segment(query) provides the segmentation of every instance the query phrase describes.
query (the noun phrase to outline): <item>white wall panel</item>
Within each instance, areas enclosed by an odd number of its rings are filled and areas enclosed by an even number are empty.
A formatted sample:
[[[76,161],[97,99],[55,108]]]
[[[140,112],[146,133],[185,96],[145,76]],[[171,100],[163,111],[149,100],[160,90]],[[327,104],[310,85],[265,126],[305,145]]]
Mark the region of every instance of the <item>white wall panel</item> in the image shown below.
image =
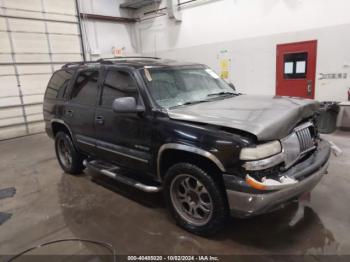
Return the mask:
[[[49,34],[50,33],[55,33],[70,34],[74,34],[78,35],[79,33],[79,29],[78,25],[74,24],[69,24],[53,22],[48,22],[47,25]]]
[[[9,54],[0,54],[0,63],[7,63],[12,61],[11,55]]]
[[[14,117],[10,118],[0,119],[0,126],[4,127],[5,126],[9,126],[19,124],[24,124],[24,120],[23,116],[18,116],[20,117]]]
[[[14,68],[11,66],[0,66],[0,76],[4,75],[13,74],[14,74]]]
[[[347,91],[349,87],[350,71],[350,18],[349,14],[350,6],[350,1],[346,0],[305,0],[301,1],[255,0],[222,0],[220,1],[202,1],[181,7],[182,22],[177,23],[165,16],[154,19],[145,20],[137,25],[140,35],[140,42],[141,52],[146,55],[154,55],[181,60],[204,63],[218,71],[220,52],[224,50],[227,51],[227,58],[231,58],[230,79],[241,93],[274,95],[276,86],[276,44],[313,40],[318,40],[317,53],[315,99],[323,101],[327,100],[340,101],[347,100]],[[339,79],[320,80],[317,75],[321,73],[328,74],[347,74],[347,78]],[[167,2],[163,1],[161,7]],[[140,13],[146,11],[140,9]]]
[[[28,124],[28,128],[30,133],[37,133],[42,132],[42,129],[43,131],[45,127],[43,121],[39,121],[41,122],[30,123]]]
[[[13,107],[15,108],[1,109],[0,107],[0,119],[10,118],[15,117],[22,117],[23,119],[23,114],[22,109],[18,107]]]
[[[21,136],[27,135],[27,131],[24,125],[15,125],[17,126],[7,127],[2,127],[1,129],[0,136],[0,140],[6,139],[13,138]]]
[[[27,116],[27,120],[28,122],[41,121],[43,120],[43,116],[42,114],[38,114],[32,115],[28,114]]]
[[[42,34],[17,33],[12,33],[14,49],[18,52],[36,52],[40,53],[44,52],[48,53],[48,48],[46,36]]]
[[[0,109],[4,109],[5,111],[5,107],[19,106],[21,105],[21,101],[19,97],[20,96],[15,96],[13,97],[0,97]]]
[[[80,40],[79,36],[63,35],[51,35],[50,38],[51,46],[53,54],[54,53],[68,53],[66,52],[73,53],[79,53],[81,52],[80,47]]]
[[[21,75],[20,78],[22,89],[23,94],[26,95],[35,93],[42,93],[44,92],[49,79],[50,79],[51,75]]]
[[[10,75],[6,76],[2,76],[0,77],[1,85],[0,84],[1,92],[0,97],[16,96],[20,93],[18,91],[16,77],[12,75],[13,76]],[[0,107],[2,104],[0,99],[0,101]]]
[[[77,18],[75,16],[64,14],[52,14],[50,13],[46,14],[46,16],[47,19],[63,21],[73,22],[77,22]]]
[[[45,26],[43,22],[41,21],[36,21],[26,20],[24,23],[23,19],[9,19],[9,21],[11,28],[12,31],[19,31],[38,32],[45,32]]]
[[[24,102],[24,104],[26,104],[41,103],[43,100],[43,95],[34,95],[32,92],[32,94],[24,96],[23,100]],[[38,92],[42,92],[42,90],[38,90]],[[26,113],[28,113],[27,111]]]
[[[76,13],[76,11],[75,2],[71,0],[58,0],[60,1],[54,0],[45,0],[45,6],[46,11],[50,12],[54,12],[66,14],[70,14],[75,15]]]
[[[2,0],[3,3],[5,7],[10,8],[22,9],[29,10],[41,10],[41,0],[14,0]]]
[[[28,114],[35,114],[40,113],[41,115],[43,108],[42,110],[42,105],[32,105],[28,106],[25,106],[26,112]]]
[[[26,11],[10,9],[6,9],[6,15],[18,17],[29,18],[40,19],[44,19],[44,15],[45,14],[41,13],[41,10],[35,11],[37,12],[30,11]],[[27,18],[26,21],[29,21]],[[14,0],[13,2],[15,2]]]
[[[17,68],[19,74],[31,74],[38,73],[42,74],[44,73],[51,74],[51,66],[49,65],[18,65]]]
[[[16,62],[21,63],[29,63],[33,61],[45,63],[50,63],[50,58],[49,54],[40,54],[38,53],[34,54],[30,54],[16,53],[15,56]],[[44,52],[43,50],[42,52]]]
[[[52,57],[52,61],[54,62],[71,61],[80,61],[81,59],[81,55],[79,54],[53,54]],[[62,67],[63,64],[54,67],[55,69],[56,70]]]
[[[0,52],[5,52],[9,53],[11,50],[10,42],[8,36],[9,35],[5,32],[0,32]]]
[[[6,30],[6,28],[5,19],[1,17],[0,18],[0,30]]]
[[[221,50],[227,50],[227,56],[231,58],[230,79],[236,86],[239,92],[250,94],[275,95],[276,81],[276,45],[282,43],[286,43],[317,39],[318,41],[317,54],[315,99],[322,101],[342,101],[347,100],[347,91],[349,87],[350,69],[350,52],[348,47],[350,46],[350,24],[297,32],[236,40],[225,42],[207,44],[185,48],[171,49],[163,51],[158,51],[157,55],[161,57],[170,58],[178,60],[202,63],[206,64],[219,72],[219,64],[218,55]],[[336,79],[320,80],[318,76],[321,73],[346,73],[348,78],[342,79]],[[152,52],[147,55],[153,55]]]

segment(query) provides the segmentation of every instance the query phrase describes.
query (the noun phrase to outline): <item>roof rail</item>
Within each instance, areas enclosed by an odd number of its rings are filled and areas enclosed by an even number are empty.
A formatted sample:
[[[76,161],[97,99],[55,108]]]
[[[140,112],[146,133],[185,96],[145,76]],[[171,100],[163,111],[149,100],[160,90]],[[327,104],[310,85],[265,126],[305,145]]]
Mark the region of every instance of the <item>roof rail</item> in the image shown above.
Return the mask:
[[[142,58],[147,59],[153,59],[157,60],[162,59],[158,57],[144,56],[121,56],[119,57],[103,58],[98,59],[97,62],[102,62],[106,60],[119,60],[134,59],[138,59]]]
[[[99,63],[99,61],[79,61],[75,62],[70,62],[65,64],[61,67],[62,69],[67,68],[71,66],[78,65],[76,66],[87,64]]]
[[[158,57],[142,56],[127,56],[123,57],[117,57],[105,58],[101,58],[95,61],[83,61],[71,62],[67,63],[62,66],[62,69],[67,68],[71,66],[76,66],[88,64],[105,63],[112,64],[114,59],[115,60],[118,61],[118,60],[137,59],[143,58],[146,59],[152,59],[157,60],[162,59]]]

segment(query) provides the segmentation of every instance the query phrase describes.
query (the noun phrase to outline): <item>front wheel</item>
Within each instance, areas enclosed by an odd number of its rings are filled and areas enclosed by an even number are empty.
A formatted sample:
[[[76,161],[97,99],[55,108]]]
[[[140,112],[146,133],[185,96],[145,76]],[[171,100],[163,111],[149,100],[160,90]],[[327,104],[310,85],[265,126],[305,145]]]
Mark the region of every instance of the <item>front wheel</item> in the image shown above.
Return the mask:
[[[57,158],[60,165],[65,172],[71,174],[77,174],[81,173],[84,168],[83,163],[83,155],[79,152],[78,152],[74,146],[70,136],[64,132],[58,132],[55,138],[55,149]]]
[[[209,235],[215,233],[223,227],[228,216],[227,202],[223,193],[221,186],[206,172],[195,165],[188,163],[178,163],[171,167],[166,174],[164,184],[164,192],[166,201],[169,208],[170,212],[180,226],[193,233],[201,235]]]

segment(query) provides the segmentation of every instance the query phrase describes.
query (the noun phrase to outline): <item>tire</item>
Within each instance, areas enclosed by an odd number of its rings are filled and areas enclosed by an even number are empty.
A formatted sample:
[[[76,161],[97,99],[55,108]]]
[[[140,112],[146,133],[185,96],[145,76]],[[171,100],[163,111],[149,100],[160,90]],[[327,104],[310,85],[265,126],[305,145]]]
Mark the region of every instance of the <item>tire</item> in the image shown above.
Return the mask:
[[[74,146],[71,138],[67,133],[63,132],[58,132],[55,138],[55,146],[56,156],[61,167],[66,173],[73,174],[81,174],[84,168],[83,163],[83,155],[79,152],[78,152]]]
[[[169,168],[165,176],[164,183],[164,196],[169,210],[178,225],[190,232],[195,234],[207,236],[214,234],[224,226],[228,216],[228,207],[226,197],[222,188],[207,172],[195,165],[188,163],[178,163]]]

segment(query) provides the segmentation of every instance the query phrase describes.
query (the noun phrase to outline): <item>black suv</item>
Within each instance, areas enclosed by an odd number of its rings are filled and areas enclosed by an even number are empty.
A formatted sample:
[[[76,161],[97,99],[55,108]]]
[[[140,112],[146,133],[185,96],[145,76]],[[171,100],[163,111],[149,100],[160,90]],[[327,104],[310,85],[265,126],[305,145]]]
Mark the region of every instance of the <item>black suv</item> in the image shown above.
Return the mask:
[[[85,167],[147,192],[163,191],[166,202],[172,215],[180,226],[196,234],[210,234],[222,227],[229,214],[241,217],[253,216],[271,211],[313,189],[327,171],[330,149],[330,144],[320,138],[317,129],[317,112],[319,104],[312,100],[276,96],[272,97],[239,94],[207,66],[146,57],[125,58],[100,60],[96,62],[66,64],[53,74],[46,91],[44,101],[44,116],[47,134],[54,139],[57,158],[64,171],[71,174],[81,173]]]

